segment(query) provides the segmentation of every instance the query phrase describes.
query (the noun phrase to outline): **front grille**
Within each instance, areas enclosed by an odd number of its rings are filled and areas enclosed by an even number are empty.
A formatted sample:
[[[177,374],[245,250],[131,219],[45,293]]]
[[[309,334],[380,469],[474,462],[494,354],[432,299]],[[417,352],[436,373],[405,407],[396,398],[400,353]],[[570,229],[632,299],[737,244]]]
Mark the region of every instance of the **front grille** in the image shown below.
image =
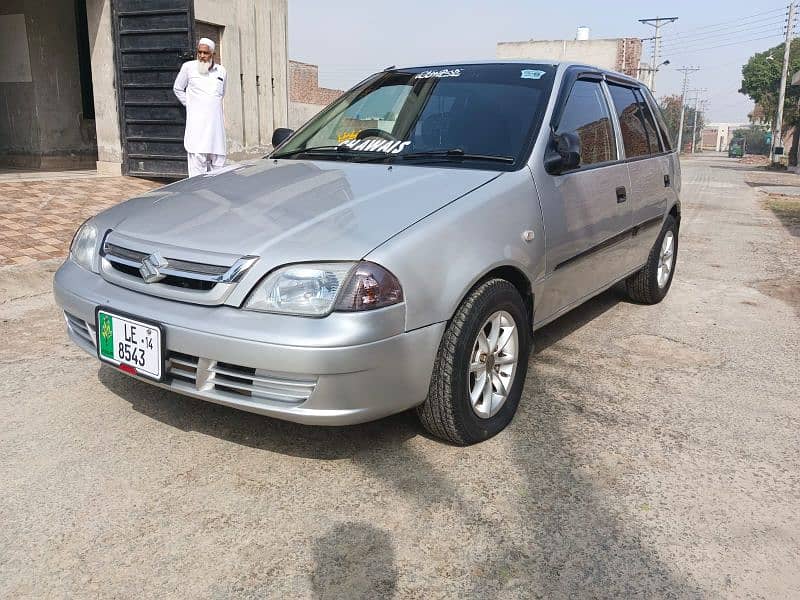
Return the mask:
[[[157,283],[171,286],[200,291],[207,291],[213,289],[216,284],[216,282],[191,278],[168,275]],[[109,259],[114,269],[131,276],[142,279],[139,268],[125,264]]]
[[[207,264],[170,258],[167,259],[170,269],[190,273],[214,276],[222,276],[232,267],[228,266]],[[141,252],[129,249],[113,244],[106,242],[103,248],[104,254],[112,261],[115,259],[123,259],[140,265],[144,259],[148,256],[148,253]]]
[[[173,379],[194,384],[198,390],[212,389],[218,393],[296,404],[303,402],[309,399],[316,385],[316,379],[310,376],[301,379],[289,378],[283,375],[263,370],[211,360],[176,352],[170,352],[166,371]]]
[[[167,372],[174,378],[194,383],[196,380],[198,358],[189,355],[175,352],[170,352],[167,367]]]
[[[68,329],[80,338],[84,340],[94,347],[96,346],[95,328],[82,319],[71,314],[65,311],[64,314]]]
[[[159,266],[158,273],[163,277],[156,282],[162,285],[198,291],[210,291],[219,283],[233,283],[239,280],[242,276],[256,261],[258,257],[250,256],[243,256],[230,265],[209,264],[167,257],[163,259],[165,266]],[[151,254],[104,241],[102,249],[102,255],[114,270],[134,279],[144,282],[140,269],[144,260]]]

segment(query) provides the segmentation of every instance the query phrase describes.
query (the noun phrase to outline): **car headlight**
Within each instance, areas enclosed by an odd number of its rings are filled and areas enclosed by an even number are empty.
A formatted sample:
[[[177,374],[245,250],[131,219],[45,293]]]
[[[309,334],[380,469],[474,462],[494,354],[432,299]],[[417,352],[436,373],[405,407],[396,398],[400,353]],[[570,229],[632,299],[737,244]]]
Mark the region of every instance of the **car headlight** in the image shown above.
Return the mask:
[[[94,265],[94,260],[97,248],[98,230],[92,219],[88,219],[79,228],[73,238],[70,248],[70,256],[74,262],[86,269],[95,272]]]
[[[347,311],[369,310],[403,302],[402,289],[396,277],[379,265],[367,262],[357,263],[335,263],[296,264],[280,268],[268,275],[253,291],[244,306],[247,310],[307,316],[325,316],[334,310]]]

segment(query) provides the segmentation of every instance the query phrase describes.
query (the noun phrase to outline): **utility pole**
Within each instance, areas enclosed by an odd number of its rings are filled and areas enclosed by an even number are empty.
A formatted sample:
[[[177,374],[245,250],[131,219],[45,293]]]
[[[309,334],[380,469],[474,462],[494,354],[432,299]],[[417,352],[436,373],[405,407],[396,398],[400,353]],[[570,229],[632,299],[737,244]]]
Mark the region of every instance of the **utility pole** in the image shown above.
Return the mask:
[[[678,153],[682,153],[682,144],[685,108],[685,100],[687,89],[689,73],[694,72],[699,70],[699,67],[683,67],[676,70],[683,72],[684,75],[681,98],[681,107],[678,137]]]
[[[699,109],[699,105],[701,102],[700,98],[701,94],[708,90],[705,89],[698,89],[692,91],[695,92],[694,113],[692,140],[692,146],[691,153],[696,153],[697,126],[698,115]],[[702,101],[703,103],[706,101]]]
[[[778,104],[776,130],[772,137],[771,150],[770,154],[771,162],[775,163],[775,148],[778,143],[783,149],[782,136],[782,128],[783,110],[785,99],[785,92],[792,35],[794,26],[795,6],[793,0],[789,5],[786,24],[785,37],[785,45]]]
[[[639,19],[640,22],[644,24],[649,25],[655,28],[654,45],[650,73],[650,86],[651,92],[655,93],[655,79],[658,66],[658,62],[660,49],[661,35],[661,28],[663,25],[671,23],[679,19],[676,17],[669,17],[665,18],[655,17],[657,18]]]

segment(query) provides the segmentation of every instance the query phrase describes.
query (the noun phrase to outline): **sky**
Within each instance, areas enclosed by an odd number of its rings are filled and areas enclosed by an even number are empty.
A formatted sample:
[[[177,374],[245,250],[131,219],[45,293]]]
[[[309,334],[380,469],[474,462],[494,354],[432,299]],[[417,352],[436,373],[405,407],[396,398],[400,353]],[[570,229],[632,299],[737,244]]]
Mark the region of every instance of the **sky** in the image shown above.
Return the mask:
[[[506,0],[500,2],[464,0],[335,0],[289,0],[289,58],[319,65],[320,86],[346,90],[370,74],[392,65],[398,66],[479,59],[494,59],[496,42],[535,39],[574,39],[577,26],[589,26],[591,38],[652,37],[655,31],[638,20],[657,17],[679,17],[676,22],[663,26],[661,59],[671,63],[657,72],[656,96],[681,93],[683,74],[676,70],[683,66],[701,67],[689,77],[689,90],[705,88],[706,122],[746,122],[754,104],[738,91],[741,84],[741,68],[752,55],[783,42],[787,2],[771,0],[756,3],[736,0],[691,1],[607,2],[572,0],[561,2]],[[642,60],[650,64],[651,42],[645,42]]]

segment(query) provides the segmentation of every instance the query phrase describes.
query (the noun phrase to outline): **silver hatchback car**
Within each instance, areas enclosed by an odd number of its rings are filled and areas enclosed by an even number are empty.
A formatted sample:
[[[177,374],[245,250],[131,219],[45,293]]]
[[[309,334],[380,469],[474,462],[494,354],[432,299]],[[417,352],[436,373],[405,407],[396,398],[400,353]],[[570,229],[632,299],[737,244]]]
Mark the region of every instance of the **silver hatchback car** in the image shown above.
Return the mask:
[[[623,279],[633,301],[650,304],[664,299],[673,278],[680,220],[680,166],[654,99],[640,81],[585,65],[544,62],[491,62],[388,69],[363,81],[297,131],[276,130],[274,152],[266,158],[172,184],[108,209],[83,224],[74,237],[69,257],[55,276],[54,289],[72,340],[90,354],[132,376],[190,396],[265,415],[309,424],[340,425],[369,421],[414,407],[427,430],[458,445],[479,442],[499,432],[511,421],[520,400],[535,330]]]

